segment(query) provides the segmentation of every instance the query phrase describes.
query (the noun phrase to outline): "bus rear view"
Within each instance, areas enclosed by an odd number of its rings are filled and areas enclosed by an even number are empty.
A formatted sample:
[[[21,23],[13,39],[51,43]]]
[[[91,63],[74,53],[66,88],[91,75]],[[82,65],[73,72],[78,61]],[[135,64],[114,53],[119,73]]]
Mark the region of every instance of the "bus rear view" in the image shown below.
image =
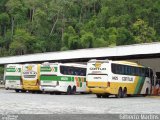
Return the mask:
[[[41,64],[26,64],[24,65],[23,66],[23,71],[22,76],[23,84],[23,88],[24,90],[33,91],[38,91],[40,90],[39,85],[40,84],[39,79],[40,65]]]
[[[22,89],[21,80],[21,73],[22,65],[18,64],[8,64],[5,69],[5,88],[8,89],[12,89],[16,91],[17,92],[18,92]]]
[[[98,94],[102,94],[106,92],[104,91],[109,87],[110,81],[109,83],[108,72],[110,68],[109,65],[109,61],[105,60],[90,60],[87,64],[87,87],[88,85],[87,91],[89,92],[96,93],[98,96]]]

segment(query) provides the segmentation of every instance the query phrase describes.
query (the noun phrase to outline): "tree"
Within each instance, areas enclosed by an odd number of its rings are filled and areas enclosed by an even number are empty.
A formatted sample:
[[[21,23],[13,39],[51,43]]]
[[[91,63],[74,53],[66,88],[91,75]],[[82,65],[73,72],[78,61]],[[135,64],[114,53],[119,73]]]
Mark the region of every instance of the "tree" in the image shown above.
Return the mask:
[[[35,37],[33,36],[25,30],[23,29],[16,29],[15,34],[13,37],[13,40],[10,45],[10,50],[12,54],[22,55],[24,54],[31,53],[35,52],[32,50],[34,50],[33,48],[35,44]]]
[[[5,4],[8,13],[10,17],[11,23],[11,34],[12,32],[11,37],[12,38],[14,34],[15,22],[18,26],[19,23],[23,23],[23,21],[25,18],[26,10],[24,6],[23,5],[23,1],[19,0],[16,0],[12,1],[14,0],[9,0],[6,4],[6,6]]]
[[[156,32],[155,31],[152,27],[149,27],[147,23],[141,19],[139,19],[133,24],[132,28],[134,36],[135,42],[138,43],[143,43],[150,42],[154,41]]]
[[[133,39],[133,34],[127,29],[123,27],[122,28],[118,28],[118,33],[116,43],[116,45],[124,45],[135,44],[134,37]]]
[[[80,39],[82,47],[83,48],[93,48],[93,46],[94,38],[93,33],[89,32],[85,32]]]
[[[9,25],[9,15],[7,13],[3,13],[1,14],[0,15],[0,22],[1,30],[1,34],[4,38],[7,30],[7,25]]]

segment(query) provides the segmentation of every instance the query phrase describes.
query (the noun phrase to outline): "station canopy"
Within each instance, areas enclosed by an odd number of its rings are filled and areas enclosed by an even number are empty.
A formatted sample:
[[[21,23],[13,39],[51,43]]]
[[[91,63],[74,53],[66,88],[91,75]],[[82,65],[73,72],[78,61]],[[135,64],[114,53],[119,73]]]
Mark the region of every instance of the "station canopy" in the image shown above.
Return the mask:
[[[114,60],[127,59],[135,59],[142,58],[140,59],[147,58],[159,58],[160,56],[160,42],[154,42],[152,43],[137,44],[129,45],[118,46],[112,47],[94,48],[83,49],[73,50],[64,51],[54,52],[39,53],[35,54],[21,55],[17,56],[1,57],[0,60],[0,64],[19,63],[31,63],[35,62],[39,63],[44,62],[60,62],[58,61],[65,62],[86,62],[91,59],[110,59]]]

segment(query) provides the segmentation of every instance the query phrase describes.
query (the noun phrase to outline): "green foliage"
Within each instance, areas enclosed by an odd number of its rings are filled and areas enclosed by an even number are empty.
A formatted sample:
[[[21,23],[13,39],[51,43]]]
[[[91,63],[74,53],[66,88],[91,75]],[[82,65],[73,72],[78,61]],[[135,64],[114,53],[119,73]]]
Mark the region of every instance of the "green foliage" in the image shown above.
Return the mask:
[[[147,23],[140,19],[139,19],[133,24],[133,28],[132,26],[134,36],[136,43],[141,43],[150,42],[154,41],[155,34],[156,34],[155,30],[151,27],[149,27]]]
[[[89,0],[0,0],[0,56],[18,55],[44,52],[69,50],[87,48],[100,47],[104,47],[120,45],[124,45],[149,42],[160,41],[160,26],[160,1],[156,0]]]
[[[92,48],[93,47],[94,37],[93,33],[89,32],[85,32],[87,33],[84,33],[80,39],[82,47],[85,48]]]
[[[18,29],[15,31],[15,35],[13,36],[13,40],[10,45],[10,50],[11,50],[13,54],[17,54],[20,55],[28,53],[32,53],[34,49],[33,48],[35,44],[35,40],[34,36],[30,36],[32,35],[25,30],[23,29]]]

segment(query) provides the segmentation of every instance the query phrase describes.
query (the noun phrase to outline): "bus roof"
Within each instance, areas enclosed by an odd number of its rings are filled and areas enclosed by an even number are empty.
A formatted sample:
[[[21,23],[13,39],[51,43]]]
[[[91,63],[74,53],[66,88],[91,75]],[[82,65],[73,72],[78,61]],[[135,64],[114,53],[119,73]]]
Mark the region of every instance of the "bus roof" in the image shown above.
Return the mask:
[[[81,67],[86,68],[86,65],[85,64],[73,63],[60,63],[56,62],[54,63],[50,63],[46,62],[48,63],[42,63],[42,66],[45,65],[43,66],[48,65],[59,65],[68,66],[77,67]]]
[[[112,63],[124,64],[125,65],[137,66],[141,67],[143,66],[138,64],[138,63],[127,61],[112,61]]]
[[[88,63],[93,62],[97,62],[97,61],[101,62],[105,62],[109,63],[109,61],[112,61],[107,59],[104,60],[92,59],[88,61]]]
[[[22,66],[22,64],[7,64],[6,67],[13,66]]]
[[[113,63],[120,64],[132,66],[142,67],[146,67],[135,62],[125,61],[114,61],[106,59],[107,60],[101,60],[93,59],[87,62],[90,62],[88,63],[93,62],[103,62],[110,63],[108,62]]]

